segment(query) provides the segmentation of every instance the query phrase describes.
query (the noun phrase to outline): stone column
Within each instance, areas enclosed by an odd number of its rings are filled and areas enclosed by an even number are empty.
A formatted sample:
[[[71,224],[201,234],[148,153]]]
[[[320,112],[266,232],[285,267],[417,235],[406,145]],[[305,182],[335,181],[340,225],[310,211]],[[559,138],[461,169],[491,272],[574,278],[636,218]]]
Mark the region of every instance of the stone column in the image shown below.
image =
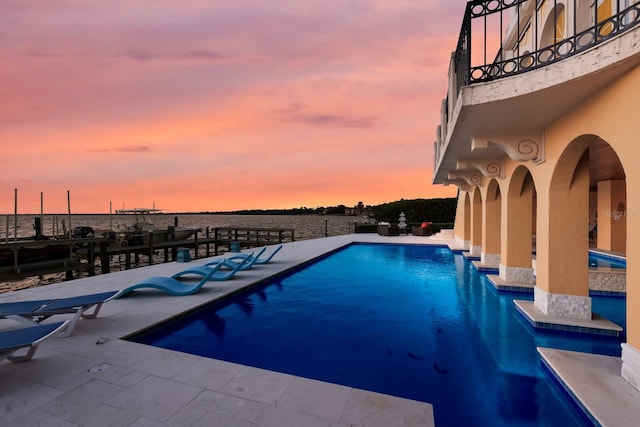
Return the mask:
[[[472,195],[471,212],[471,239],[469,251],[472,256],[480,256],[482,251],[482,245],[483,223],[482,219],[483,203],[480,188],[476,187]]]
[[[591,299],[589,295],[588,260],[589,178],[589,156],[582,146],[575,149],[585,151],[574,168],[570,160],[558,162],[548,193],[539,193],[538,198],[543,201],[539,206],[541,212],[546,206],[547,211],[538,215],[537,278],[534,296],[534,306],[544,313],[553,316],[581,319],[591,319]],[[568,157],[576,157],[580,154],[571,152],[571,146],[566,149]]]
[[[492,180],[487,187],[487,193],[484,199],[485,201],[483,208],[483,229],[482,242],[481,263],[487,265],[500,265],[501,239],[501,203],[502,199],[499,187],[496,181]]]
[[[465,249],[468,249],[470,245],[470,211],[471,211],[469,194],[465,191],[460,191],[458,195],[458,201],[454,226],[455,240],[458,245]]]
[[[536,280],[533,273],[532,261],[533,200],[534,189],[533,182],[528,172],[524,168],[513,175],[506,199],[502,204],[501,227],[501,256],[499,268],[499,277],[507,283],[513,283],[533,285]]]

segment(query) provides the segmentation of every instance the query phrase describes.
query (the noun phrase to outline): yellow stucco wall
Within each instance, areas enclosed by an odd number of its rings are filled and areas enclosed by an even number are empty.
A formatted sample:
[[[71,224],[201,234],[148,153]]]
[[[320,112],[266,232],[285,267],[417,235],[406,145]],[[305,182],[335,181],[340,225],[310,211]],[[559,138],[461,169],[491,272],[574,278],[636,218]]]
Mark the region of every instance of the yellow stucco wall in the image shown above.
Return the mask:
[[[477,186],[472,194],[471,215],[471,246],[481,246],[482,242],[483,229],[482,212],[483,206],[482,197],[480,189]]]
[[[499,186],[496,180],[491,180],[487,186],[483,188],[484,192],[483,197],[484,202],[483,207],[483,226],[482,245],[483,251],[487,254],[500,254],[501,250],[501,194]]]
[[[454,233],[457,238],[463,241],[467,241],[470,240],[470,202],[468,193],[464,191],[460,191],[458,195],[456,214],[454,225]]]
[[[552,197],[544,196],[552,190],[552,180],[573,173],[571,166],[580,152],[587,146],[593,135],[601,138],[611,146],[620,159],[626,174],[626,226],[627,280],[627,336],[629,344],[640,349],[640,241],[631,237],[640,235],[640,185],[640,169],[635,164],[640,155],[640,110],[637,106],[637,97],[640,92],[640,68],[637,67],[587,100],[545,129],[545,162],[532,168],[531,172],[535,179],[538,192],[538,279],[553,280],[549,271],[540,271],[540,258],[558,250],[563,244],[553,233],[560,231],[549,228],[549,216],[568,213],[556,211],[558,204],[553,204]],[[588,221],[588,201],[587,199],[585,220]],[[570,150],[576,152],[567,152],[568,145]]]
[[[640,236],[640,185],[640,169],[635,165],[640,157],[640,110],[637,106],[637,98],[640,93],[640,67],[636,67],[589,97],[573,109],[543,129],[545,159],[542,163],[518,162],[504,157],[504,179],[497,180],[501,193],[501,264],[516,267],[529,267],[531,258],[530,245],[532,229],[537,238],[537,286],[550,293],[588,296],[588,225],[594,214],[594,200],[589,188],[588,147],[591,142],[601,139],[610,145],[620,159],[626,175],[625,183],[611,183],[608,190],[608,205],[615,210],[622,199],[626,210],[625,220],[608,224],[608,238],[612,243],[611,249],[627,253],[627,341],[632,346],[640,350],[640,240],[633,236]],[[461,192],[456,223],[456,236],[468,241],[472,239],[472,229],[482,228],[482,217],[473,213],[472,198],[467,192]],[[477,228],[468,221],[480,223]],[[488,241],[485,235],[484,244]]]
[[[512,161],[507,161],[505,165],[506,179],[500,183],[502,191],[507,197],[503,197],[501,217],[502,226],[501,239],[501,264],[508,267],[525,268],[532,268],[532,242],[533,214],[536,210],[534,204],[533,195],[536,187],[530,176],[530,172],[527,167]]]

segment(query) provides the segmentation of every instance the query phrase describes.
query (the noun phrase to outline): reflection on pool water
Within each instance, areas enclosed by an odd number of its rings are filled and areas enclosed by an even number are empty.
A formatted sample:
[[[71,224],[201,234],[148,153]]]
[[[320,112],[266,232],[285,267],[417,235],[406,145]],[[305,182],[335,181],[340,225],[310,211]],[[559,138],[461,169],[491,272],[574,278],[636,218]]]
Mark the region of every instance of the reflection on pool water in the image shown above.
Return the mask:
[[[590,250],[589,255],[589,267],[606,268],[621,268],[626,269],[626,261],[624,258],[612,256],[608,256],[604,254],[596,253]]]
[[[620,343],[617,339],[535,332],[514,308],[513,298],[527,299],[520,294],[499,293],[460,255],[453,254],[446,248],[400,245],[364,245],[356,244],[294,272],[134,338],[136,341],[200,355],[432,403],[437,426],[485,425],[498,426],[573,426],[588,425],[584,417],[542,367],[535,347],[540,346],[614,355],[620,355]],[[624,299],[593,297],[594,310],[606,309],[617,323],[624,323]]]

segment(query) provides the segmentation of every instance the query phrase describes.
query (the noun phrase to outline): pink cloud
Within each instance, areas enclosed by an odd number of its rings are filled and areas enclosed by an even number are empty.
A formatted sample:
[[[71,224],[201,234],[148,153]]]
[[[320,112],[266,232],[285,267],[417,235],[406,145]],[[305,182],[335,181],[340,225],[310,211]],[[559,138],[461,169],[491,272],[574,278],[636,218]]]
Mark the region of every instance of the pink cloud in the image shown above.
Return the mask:
[[[456,192],[448,188],[430,186],[432,143],[440,115],[440,101],[446,94],[449,57],[456,43],[466,1],[399,0],[392,2],[377,0],[305,2],[283,0],[278,2],[193,0],[188,2],[140,0],[129,2],[62,0],[50,1],[22,0],[0,3],[0,21],[5,35],[0,63],[0,98],[12,101],[0,103],[0,135],[4,151],[3,183],[8,190],[20,186],[25,208],[39,201],[39,191],[59,197],[72,188],[77,212],[103,210],[109,200],[131,203],[148,204],[148,199],[175,210],[209,210],[300,206],[310,200],[330,204],[386,201]],[[200,197],[216,188],[216,200]],[[241,199],[228,187],[245,191]],[[0,202],[0,214],[8,208]]]
[[[114,147],[100,148],[88,148],[87,151],[94,152],[114,152],[137,153],[148,153],[154,151],[153,147],[150,145],[143,144],[145,145],[131,145]]]

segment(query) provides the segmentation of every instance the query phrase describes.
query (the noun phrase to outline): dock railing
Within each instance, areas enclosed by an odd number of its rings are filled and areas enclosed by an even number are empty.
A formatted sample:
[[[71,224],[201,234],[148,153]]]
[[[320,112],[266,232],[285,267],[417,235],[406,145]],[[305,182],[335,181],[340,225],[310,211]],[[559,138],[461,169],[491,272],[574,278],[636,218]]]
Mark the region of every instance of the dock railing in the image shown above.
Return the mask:
[[[176,261],[179,248],[185,248],[191,250],[193,259],[218,255],[236,249],[242,249],[289,242],[293,242],[296,236],[293,229],[232,227],[221,227],[211,228],[207,227],[204,232],[198,232],[191,238],[177,241],[171,232],[167,240],[158,238],[152,231],[138,244],[117,245],[113,239],[105,237],[77,238],[35,241],[23,241],[0,243],[0,249],[9,251],[6,262],[0,266],[0,280],[15,280],[28,277],[61,272],[65,272],[67,281],[73,279],[73,272],[86,272],[90,277],[99,272],[103,274],[111,273],[112,260],[122,269],[126,270],[142,265],[141,256],[147,261],[143,265],[152,265],[157,262],[167,262]],[[51,260],[32,262],[18,256],[18,251],[29,247],[53,247],[64,246],[68,248],[68,254]],[[95,263],[99,264],[98,270]]]
[[[208,233],[213,233],[206,237],[213,237],[216,246],[215,253],[218,254],[218,246],[224,246],[229,247],[230,244],[236,242],[243,248],[255,247],[289,242],[293,242],[295,238],[293,229],[262,228],[230,227],[218,227],[211,230],[207,230]]]

